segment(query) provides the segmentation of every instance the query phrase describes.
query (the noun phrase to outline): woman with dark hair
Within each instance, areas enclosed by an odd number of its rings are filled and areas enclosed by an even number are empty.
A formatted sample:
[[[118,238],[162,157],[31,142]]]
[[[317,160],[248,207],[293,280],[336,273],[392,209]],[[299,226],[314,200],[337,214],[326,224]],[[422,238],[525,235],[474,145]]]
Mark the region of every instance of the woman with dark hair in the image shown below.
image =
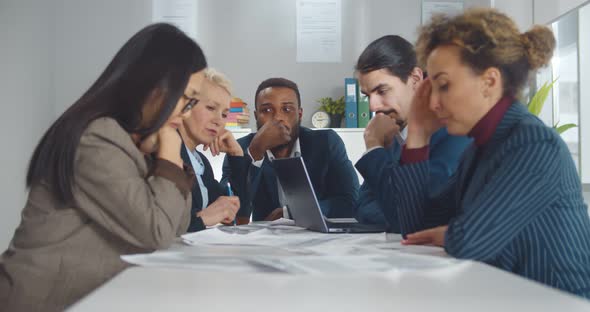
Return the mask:
[[[431,244],[443,246],[449,255],[459,258],[477,260],[536,281],[590,299],[590,219],[582,197],[581,182],[567,146],[557,133],[528,111],[515,97],[532,71],[548,63],[556,43],[552,32],[544,26],[536,26],[522,34],[514,22],[505,15],[493,9],[473,9],[454,17],[438,16],[421,29],[416,47],[419,62],[425,65],[430,77],[419,88],[413,101],[408,124],[408,138],[402,154],[403,164],[391,169],[408,182],[400,185],[400,204],[398,210],[405,244]],[[440,126],[446,126],[450,134],[469,135],[475,142],[465,153],[457,172],[443,190],[434,197],[428,197],[428,165],[429,138]]]
[[[177,129],[190,110],[199,100],[206,61],[203,52],[196,43],[175,27],[167,24],[154,24],[143,29],[126,42],[94,84],[47,131],[36,148],[30,162],[27,178],[30,193],[22,214],[22,219],[8,248],[0,259],[0,306],[11,311],[53,311],[62,310],[112,277],[127,266],[119,257],[123,254],[148,252],[169,246],[173,239],[186,230],[190,219],[190,192],[194,179],[193,171],[185,169],[179,153],[181,142]]]

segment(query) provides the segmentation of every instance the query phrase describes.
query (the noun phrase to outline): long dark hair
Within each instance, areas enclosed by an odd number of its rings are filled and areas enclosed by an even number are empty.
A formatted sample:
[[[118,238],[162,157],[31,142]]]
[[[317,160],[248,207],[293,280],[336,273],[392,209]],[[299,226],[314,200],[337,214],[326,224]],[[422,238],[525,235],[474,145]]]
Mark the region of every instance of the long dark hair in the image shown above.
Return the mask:
[[[73,200],[73,183],[75,154],[82,134],[90,122],[101,117],[109,117],[115,119],[128,133],[136,133],[143,137],[155,132],[164,124],[173,111],[188,82],[190,75],[203,69],[207,66],[205,57],[200,47],[180,30],[172,25],[160,23],[145,27],[128,40],[114,57],[104,71],[87,91],[68,109],[57,119],[42,137],[31,158],[26,179],[27,188],[40,181],[46,183],[58,200],[67,205]],[[158,109],[158,116],[147,124],[142,116],[144,105],[155,105]]]
[[[405,83],[417,64],[416,54],[413,45],[402,37],[395,35],[386,35],[370,43],[362,53],[359,58],[354,69],[362,74],[381,69],[387,69],[392,75],[396,76]]]

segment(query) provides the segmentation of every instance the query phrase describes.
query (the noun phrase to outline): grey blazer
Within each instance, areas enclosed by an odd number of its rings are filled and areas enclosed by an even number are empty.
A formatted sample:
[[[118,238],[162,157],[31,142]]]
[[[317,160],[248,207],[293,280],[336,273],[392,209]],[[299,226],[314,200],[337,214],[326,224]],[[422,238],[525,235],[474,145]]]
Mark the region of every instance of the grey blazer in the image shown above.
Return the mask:
[[[9,246],[0,259],[0,311],[61,311],[129,266],[120,259],[121,254],[144,253],[169,246],[174,239],[188,228],[191,202],[190,190],[195,177],[170,162],[163,160],[155,160],[150,164],[132,141],[130,136],[114,119],[102,118],[92,122],[82,135],[75,158],[74,191],[75,204],[68,206],[58,203],[44,183],[32,186],[22,214],[22,219]]]

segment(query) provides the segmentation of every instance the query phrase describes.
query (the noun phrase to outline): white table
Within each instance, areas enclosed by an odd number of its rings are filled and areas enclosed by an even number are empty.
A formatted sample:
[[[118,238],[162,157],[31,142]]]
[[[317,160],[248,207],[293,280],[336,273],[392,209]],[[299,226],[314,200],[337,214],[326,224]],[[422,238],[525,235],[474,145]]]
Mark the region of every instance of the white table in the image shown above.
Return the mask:
[[[72,307],[70,311],[228,311],[357,311],[483,311],[590,311],[590,303],[479,263],[467,263],[460,273],[453,276],[432,277],[415,272],[406,274],[398,280],[393,280],[374,274],[363,274],[347,276],[319,275],[253,274],[211,273],[184,270],[136,267],[128,269]]]
[[[428,257],[435,261],[452,261],[456,263],[446,268],[377,272],[363,272],[328,274],[244,273],[219,270],[212,272],[195,270],[153,267],[134,267],[126,270],[73,306],[70,311],[263,311],[271,310],[290,311],[440,311],[590,311],[590,302],[478,262],[466,261],[455,261],[437,256],[414,255],[421,258]],[[189,247],[177,245],[170,249],[176,252],[183,250],[193,250]],[[391,257],[403,257],[403,251],[382,251],[391,253]],[[216,253],[210,246],[198,251]],[[386,238],[386,244],[396,244],[395,239]],[[227,253],[225,246],[221,253]]]

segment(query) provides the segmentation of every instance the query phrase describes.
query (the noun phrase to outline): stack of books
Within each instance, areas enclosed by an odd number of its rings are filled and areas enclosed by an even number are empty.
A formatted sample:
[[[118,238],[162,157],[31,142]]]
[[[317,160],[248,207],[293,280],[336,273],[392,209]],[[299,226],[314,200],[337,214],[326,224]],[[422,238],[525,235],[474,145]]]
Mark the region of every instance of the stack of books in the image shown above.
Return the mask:
[[[240,98],[233,98],[230,104],[230,111],[227,118],[225,128],[228,129],[234,129],[249,128],[249,109],[247,108],[247,104],[243,102]]]

